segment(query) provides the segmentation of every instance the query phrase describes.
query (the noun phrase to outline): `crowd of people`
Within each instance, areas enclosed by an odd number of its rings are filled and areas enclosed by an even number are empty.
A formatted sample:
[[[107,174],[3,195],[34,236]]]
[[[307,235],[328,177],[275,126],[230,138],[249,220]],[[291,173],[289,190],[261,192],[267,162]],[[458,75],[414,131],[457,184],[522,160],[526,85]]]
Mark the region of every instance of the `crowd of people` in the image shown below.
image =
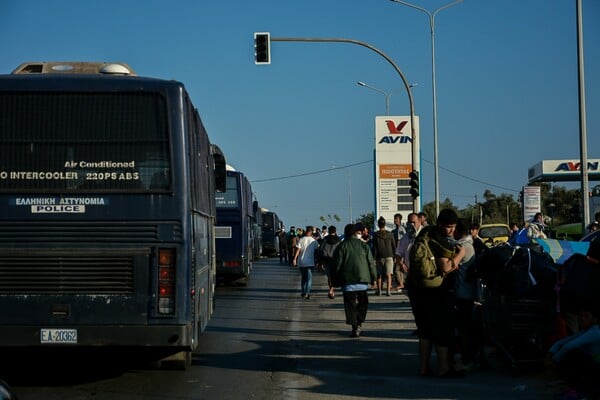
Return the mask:
[[[489,248],[478,235],[479,225],[460,218],[453,209],[443,209],[437,217],[435,225],[429,226],[424,213],[409,213],[403,225],[401,213],[394,216],[394,229],[388,230],[385,218],[377,220],[377,231],[373,233],[361,223],[345,225],[343,235],[338,236],[335,226],[316,228],[308,226],[304,229],[291,228],[280,233],[280,242],[285,244],[285,252],[280,261],[299,268],[301,275],[301,297],[309,301],[312,288],[312,272],[316,268],[326,271],[328,279],[328,297],[334,300],[336,290],[340,289],[343,297],[346,324],[351,326],[350,336],[356,338],[361,336],[369,305],[368,291],[373,289],[376,296],[390,295],[394,291],[407,294],[417,326],[419,361],[419,375],[426,377],[435,375],[446,378],[459,378],[485,360],[483,352],[483,301],[482,284],[477,274],[478,262]],[[600,372],[600,329],[598,325],[599,310],[596,303],[590,302],[580,309],[581,330],[558,341],[548,349],[547,365],[574,386],[587,384],[582,390],[598,390],[597,385],[592,377]],[[514,224],[510,243],[516,246],[537,237],[544,237],[546,229],[542,213],[537,213],[531,222],[519,227]],[[600,239],[591,244],[586,258],[591,264],[599,265]],[[434,263],[437,276],[433,279],[423,277],[428,258]],[[434,349],[436,353],[437,367],[433,369],[430,362]],[[428,256],[421,256],[422,243],[426,243]],[[582,386],[570,389],[570,396]]]

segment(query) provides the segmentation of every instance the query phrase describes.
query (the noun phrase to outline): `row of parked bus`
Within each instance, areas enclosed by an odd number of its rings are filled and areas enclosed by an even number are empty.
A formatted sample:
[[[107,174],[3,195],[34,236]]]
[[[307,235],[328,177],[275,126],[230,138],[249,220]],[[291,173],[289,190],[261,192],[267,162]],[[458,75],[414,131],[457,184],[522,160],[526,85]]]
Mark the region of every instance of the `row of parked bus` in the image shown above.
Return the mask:
[[[258,202],[254,197],[250,181],[244,174],[227,165],[226,178],[226,191],[216,193],[217,218],[216,225],[216,252],[217,278],[225,282],[238,282],[246,285],[252,268],[253,261],[261,256],[269,257],[277,254],[279,248],[277,232],[282,228],[282,223],[277,214],[260,207]]]
[[[272,252],[268,235],[277,228],[277,219],[259,215],[247,180],[242,174],[226,170],[226,159],[219,147],[211,143],[200,116],[182,82],[140,77],[126,64],[75,62],[26,62],[10,73],[0,76],[0,204],[0,344],[1,354],[29,349],[124,349],[170,363],[170,367],[186,368],[213,312],[217,273],[248,275],[259,248]],[[239,191],[229,203],[229,187]]]

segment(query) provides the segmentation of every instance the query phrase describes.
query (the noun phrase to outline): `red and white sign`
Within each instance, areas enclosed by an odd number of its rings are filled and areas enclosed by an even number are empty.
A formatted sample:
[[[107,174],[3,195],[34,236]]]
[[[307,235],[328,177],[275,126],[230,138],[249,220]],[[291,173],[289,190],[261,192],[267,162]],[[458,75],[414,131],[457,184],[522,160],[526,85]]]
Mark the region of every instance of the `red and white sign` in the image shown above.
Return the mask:
[[[415,138],[412,137],[410,116],[376,116],[375,121],[375,166],[376,200],[375,220],[382,216],[386,219],[389,227],[393,228],[393,215],[400,212],[406,220],[406,214],[414,211],[413,200],[409,193],[409,179],[408,175],[413,169],[413,146],[416,146],[415,153],[420,155],[419,142],[419,120],[417,116],[414,117],[415,129]],[[414,167],[418,172],[420,165],[420,158],[414,161]]]
[[[523,189],[523,213],[524,221],[530,221],[534,217],[536,213],[541,212],[541,187],[537,186],[524,186]]]

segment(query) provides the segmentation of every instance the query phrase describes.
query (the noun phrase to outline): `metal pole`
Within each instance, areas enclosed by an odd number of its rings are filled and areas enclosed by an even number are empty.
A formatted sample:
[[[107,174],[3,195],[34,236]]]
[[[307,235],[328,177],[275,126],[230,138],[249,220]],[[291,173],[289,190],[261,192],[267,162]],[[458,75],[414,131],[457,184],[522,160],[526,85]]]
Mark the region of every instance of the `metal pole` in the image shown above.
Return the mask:
[[[360,86],[368,88],[378,92],[384,95],[386,99],[386,116],[390,116],[390,104],[389,99],[391,95],[391,93],[389,94],[384,91],[381,89],[372,86],[365,83],[366,82],[359,81],[356,83]]]
[[[414,116],[415,116],[413,96],[412,97],[411,86],[405,76],[395,62],[388,56],[380,50],[364,42],[352,39],[336,38],[279,38],[271,37],[271,41],[290,42],[338,42],[356,44],[367,48],[379,54],[391,64],[402,80],[408,95],[410,110],[411,135],[412,143],[411,147],[412,165],[413,170],[419,170],[420,164],[420,160],[418,156],[416,143],[418,143],[418,138],[416,137],[415,130]],[[413,201],[413,208],[414,212],[420,212],[420,205],[419,201],[416,197]]]
[[[361,81],[357,81],[357,84],[360,86],[366,87],[373,90],[377,91],[385,95],[386,97],[386,115],[389,116],[390,114],[390,98],[395,92],[386,93],[386,92],[381,89],[371,86],[366,83]],[[413,87],[418,85],[418,83],[414,83],[409,85],[409,87],[413,88]]]
[[[351,173],[350,169],[348,169],[349,187],[349,213],[350,219],[349,223],[353,223],[352,206],[352,184]]]
[[[437,117],[436,79],[435,56],[435,17],[437,13],[456,4],[460,3],[464,0],[456,0],[437,9],[432,13],[426,9],[401,0],[390,0],[390,1],[408,6],[423,12],[429,17],[431,40],[431,52],[432,74],[432,91],[433,125],[434,147],[434,183],[436,216],[439,215],[439,206],[440,202],[439,187],[439,174],[438,151]]]
[[[584,55],[583,38],[582,15],[582,0],[577,0],[577,32],[578,56],[579,110],[580,146],[580,164],[581,180],[582,212],[583,216],[582,221],[582,231],[583,233],[590,222],[589,208],[588,183],[587,140],[586,121],[585,83],[584,72]]]
[[[390,98],[391,94],[386,94],[386,116],[389,116],[390,114]]]

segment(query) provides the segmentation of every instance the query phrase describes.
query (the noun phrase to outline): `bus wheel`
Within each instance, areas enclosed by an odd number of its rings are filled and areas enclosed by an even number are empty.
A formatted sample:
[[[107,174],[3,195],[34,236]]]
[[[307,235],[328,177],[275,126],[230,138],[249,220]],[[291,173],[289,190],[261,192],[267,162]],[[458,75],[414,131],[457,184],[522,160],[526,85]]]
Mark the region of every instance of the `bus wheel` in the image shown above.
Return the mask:
[[[165,358],[160,361],[161,369],[178,370],[185,370],[192,365],[192,351],[182,351]]]

